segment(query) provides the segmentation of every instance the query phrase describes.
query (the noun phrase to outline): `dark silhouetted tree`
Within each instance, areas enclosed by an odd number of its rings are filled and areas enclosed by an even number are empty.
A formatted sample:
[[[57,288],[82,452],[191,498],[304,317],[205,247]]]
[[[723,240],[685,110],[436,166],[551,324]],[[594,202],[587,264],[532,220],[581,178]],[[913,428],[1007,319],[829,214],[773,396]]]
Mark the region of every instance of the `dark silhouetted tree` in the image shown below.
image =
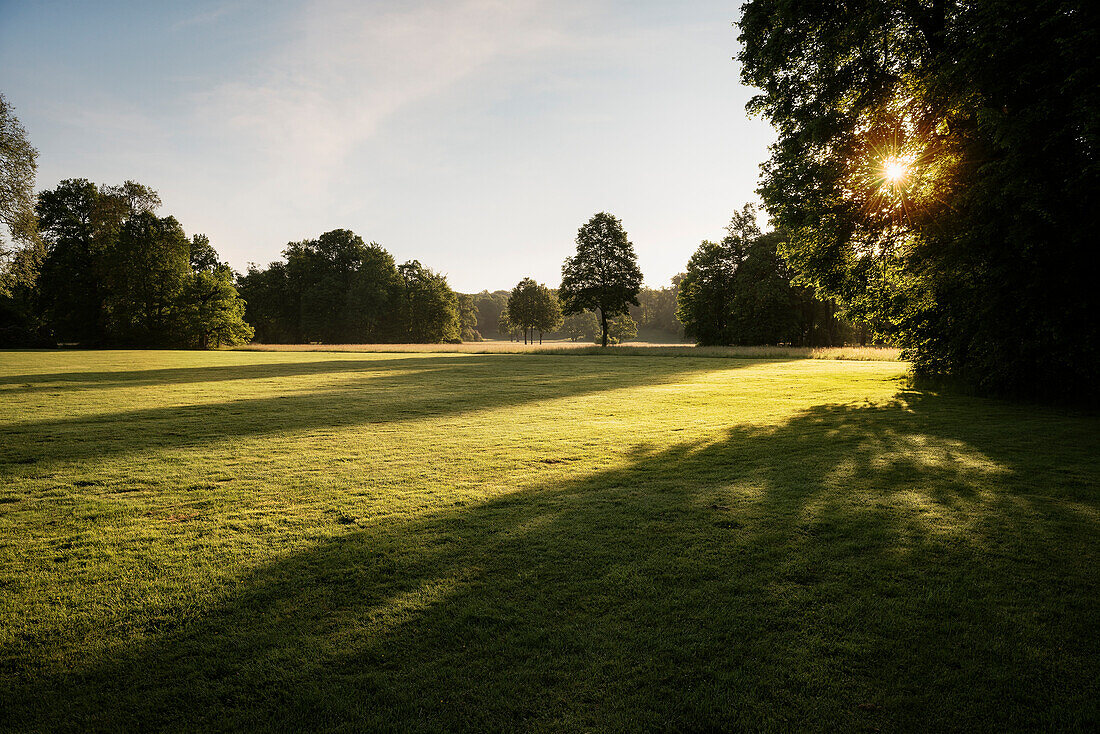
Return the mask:
[[[620,221],[610,214],[602,212],[595,215],[579,230],[576,238],[577,252],[563,264],[563,280],[558,295],[561,301],[563,314],[567,315],[587,310],[598,311],[601,328],[601,345],[608,346],[608,319],[627,312],[630,305],[638,306],[637,295],[641,287],[642,275],[638,267],[635,252]]]
[[[987,391],[1098,396],[1095,365],[1100,357],[1100,294],[1089,266],[1096,239],[1093,210],[1100,195],[1100,159],[1098,155],[1100,55],[1095,52],[1100,5],[1093,1],[981,0],[841,4],[753,0],[742,6],[740,58],[744,82],[761,90],[748,107],[770,119],[779,135],[764,169],[760,193],[771,216],[791,237],[781,253],[802,280],[875,327],[892,332],[920,374],[955,376]]]
[[[731,343],[730,327],[731,309],[734,292],[734,277],[742,256],[740,252],[726,245],[704,240],[689,260],[685,274],[680,284],[677,317],[684,327],[685,335],[703,345],[721,345]]]

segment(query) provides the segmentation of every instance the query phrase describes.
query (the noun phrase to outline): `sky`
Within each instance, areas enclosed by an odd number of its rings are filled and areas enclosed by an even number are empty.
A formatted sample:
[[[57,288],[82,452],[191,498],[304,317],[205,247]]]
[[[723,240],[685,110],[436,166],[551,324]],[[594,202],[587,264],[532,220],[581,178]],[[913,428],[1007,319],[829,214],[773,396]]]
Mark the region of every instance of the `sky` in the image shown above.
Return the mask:
[[[0,87],[39,152],[38,187],[45,190],[70,177],[115,184],[131,179],[152,187],[189,234],[206,233],[221,256],[239,270],[277,260],[286,244],[342,227],[385,246],[400,263],[413,258],[442,273],[459,292],[507,289],[526,276],[555,287],[579,227],[597,211],[619,216],[635,247],[647,286],[660,287],[683,268],[701,239],[719,239],[733,212],[756,198],[758,170],[775,135],[769,124],[744,112],[753,91],[739,84],[736,3],[705,0],[461,0],[125,2],[0,2]]]

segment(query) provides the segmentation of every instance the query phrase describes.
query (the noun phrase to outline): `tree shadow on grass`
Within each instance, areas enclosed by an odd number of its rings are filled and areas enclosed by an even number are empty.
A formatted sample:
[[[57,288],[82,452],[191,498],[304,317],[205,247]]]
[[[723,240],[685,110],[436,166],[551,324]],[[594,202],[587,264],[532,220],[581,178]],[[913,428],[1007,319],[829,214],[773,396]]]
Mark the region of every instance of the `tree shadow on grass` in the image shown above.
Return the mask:
[[[500,356],[430,357],[314,363],[307,369],[300,364],[231,366],[173,371],[170,379],[182,382],[301,376],[336,377],[336,381],[318,382],[308,391],[240,398],[195,405],[176,405],[120,410],[105,399],[109,412],[68,418],[19,421],[0,426],[0,469],[5,465],[40,465],[164,449],[186,448],[251,437],[323,428],[327,429],[450,416],[528,403],[678,381],[691,373],[713,370],[714,366],[705,360],[659,359],[640,371],[634,363],[609,359],[512,355]],[[122,379],[148,385],[140,370]],[[735,368],[759,363],[741,359],[723,367]]]
[[[986,423],[955,399],[908,393],[889,406],[819,406],[774,429],[734,428],[716,443],[637,448],[627,467],[565,482],[530,487],[488,502],[401,522],[379,522],[265,566],[225,593],[225,602],[192,619],[168,609],[149,610],[145,637],[75,671],[28,674],[11,697],[6,720],[12,728],[453,730],[550,729],[817,729],[974,730],[1087,728],[1098,716],[1100,581],[1096,422],[1058,421],[1061,433],[1035,433],[1047,423],[986,402]]]
[[[393,369],[408,361],[400,359],[330,359],[301,361],[178,367],[167,367],[127,370],[77,371],[0,375],[0,394],[8,395],[45,390],[50,392],[155,386],[173,386],[196,383],[247,380],[279,379],[288,377],[334,375],[342,373]]]

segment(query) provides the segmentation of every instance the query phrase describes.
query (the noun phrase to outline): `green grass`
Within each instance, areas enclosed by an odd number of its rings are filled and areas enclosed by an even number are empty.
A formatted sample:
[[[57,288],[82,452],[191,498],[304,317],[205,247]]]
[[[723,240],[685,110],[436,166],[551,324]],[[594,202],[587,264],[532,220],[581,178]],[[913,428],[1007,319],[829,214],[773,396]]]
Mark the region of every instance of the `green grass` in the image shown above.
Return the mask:
[[[399,730],[928,730],[1096,729],[1100,716],[1100,418],[1068,410],[906,390],[903,363],[592,355],[260,352],[0,352],[0,730],[288,729]]]
[[[256,343],[230,348],[241,351],[352,352],[405,353],[409,352],[428,353],[502,354],[507,353],[581,355],[658,356],[778,359],[804,358],[870,361],[899,361],[901,349],[886,347],[865,347],[857,346],[835,347],[741,346],[704,347],[687,344],[672,345],[635,342],[605,348],[583,341],[547,340],[539,345],[499,340],[454,344],[264,344]]]

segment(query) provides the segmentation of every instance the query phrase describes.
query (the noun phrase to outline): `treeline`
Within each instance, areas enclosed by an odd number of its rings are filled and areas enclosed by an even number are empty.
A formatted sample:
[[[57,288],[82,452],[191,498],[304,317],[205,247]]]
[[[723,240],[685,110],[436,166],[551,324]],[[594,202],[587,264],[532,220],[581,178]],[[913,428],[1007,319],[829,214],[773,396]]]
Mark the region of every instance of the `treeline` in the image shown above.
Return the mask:
[[[812,287],[800,284],[780,254],[786,239],[782,232],[761,233],[753,206],[747,205],[733,217],[721,242],[704,241],[689,261],[686,272],[674,276],[669,288],[641,288],[633,249],[619,220],[606,213],[598,214],[578,232],[578,254],[565,262],[562,289],[551,289],[526,277],[511,291],[485,291],[471,297],[479,333],[526,342],[547,335],[573,340],[590,339],[618,343],[635,338],[657,341],[679,341],[687,338],[704,345],[761,345],[832,346],[881,339],[881,335],[867,325],[845,319],[835,302],[819,298]],[[620,260],[619,277],[608,264]],[[568,288],[573,297],[561,297]],[[588,295],[577,297],[578,288]]]
[[[426,343],[453,342],[478,338],[471,299],[462,299],[449,287],[446,278],[413,260],[399,265],[379,243],[366,243],[352,231],[340,229],[325,233],[316,239],[290,243],[283,253],[284,258],[262,269],[252,265],[239,280],[238,288],[247,305],[245,318],[255,329],[257,341],[268,343],[384,343],[403,342]]]
[[[721,243],[704,242],[667,288],[644,288],[635,253],[620,220],[605,211],[595,215],[578,230],[575,254],[564,261],[560,286],[554,289],[526,277],[511,290],[457,295],[443,276],[413,260],[400,264],[382,247],[342,228],[287,245],[280,260],[236,274],[201,233],[189,238],[175,217],[157,215],[162,200],[152,188],[130,181],[118,186],[96,185],[84,179],[66,179],[53,189],[33,194],[36,152],[0,94],[0,133],[6,177],[0,201],[0,268],[0,346],[58,345],[210,348],[255,340],[268,343],[438,343],[500,338],[541,342],[544,336],[611,344],[639,338],[655,341],[694,340],[703,344],[837,344],[852,339],[855,328],[838,318],[836,307],[794,280],[780,254],[785,237],[778,233],[761,234],[750,206],[735,214]]]
[[[243,318],[245,306],[235,288],[233,271],[219,257],[204,235],[187,236],[175,217],[155,214],[162,202],[154,190],[130,180],[119,186],[96,185],[84,179],[68,179],[37,197],[33,240],[17,253],[15,275],[9,278],[0,303],[0,343],[11,346],[55,345],[59,343],[146,347],[207,347],[247,342],[254,332]]]

